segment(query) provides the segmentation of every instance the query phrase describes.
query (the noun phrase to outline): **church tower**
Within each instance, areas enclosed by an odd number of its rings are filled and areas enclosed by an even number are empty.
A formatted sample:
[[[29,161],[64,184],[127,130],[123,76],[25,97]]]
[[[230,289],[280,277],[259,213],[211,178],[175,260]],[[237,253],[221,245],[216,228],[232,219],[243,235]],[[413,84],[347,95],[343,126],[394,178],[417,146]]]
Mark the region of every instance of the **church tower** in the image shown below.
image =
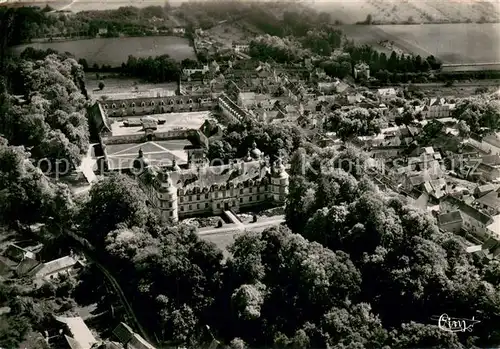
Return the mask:
[[[159,174],[158,178],[159,180],[159,184],[157,194],[159,206],[161,221],[165,223],[168,222],[177,222],[178,220],[177,188],[174,185],[171,179],[169,172],[166,171]]]
[[[273,199],[273,201],[279,204],[284,204],[288,194],[289,176],[286,170],[284,165],[283,165],[281,157],[279,157],[274,164],[272,169],[271,184],[271,188]]]

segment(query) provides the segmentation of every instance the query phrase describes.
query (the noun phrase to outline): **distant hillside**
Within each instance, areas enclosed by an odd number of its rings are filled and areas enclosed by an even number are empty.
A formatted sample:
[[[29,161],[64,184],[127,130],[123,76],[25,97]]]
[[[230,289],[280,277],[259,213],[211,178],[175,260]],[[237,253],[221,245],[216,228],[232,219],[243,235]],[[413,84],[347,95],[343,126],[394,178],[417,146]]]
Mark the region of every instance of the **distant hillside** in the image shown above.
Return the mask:
[[[500,0],[352,0],[348,1],[334,0],[314,2],[314,8],[320,11],[326,11],[332,14],[333,19],[340,20],[347,24],[363,21],[370,15],[373,23],[384,24],[417,23],[464,22],[496,22],[500,21]]]

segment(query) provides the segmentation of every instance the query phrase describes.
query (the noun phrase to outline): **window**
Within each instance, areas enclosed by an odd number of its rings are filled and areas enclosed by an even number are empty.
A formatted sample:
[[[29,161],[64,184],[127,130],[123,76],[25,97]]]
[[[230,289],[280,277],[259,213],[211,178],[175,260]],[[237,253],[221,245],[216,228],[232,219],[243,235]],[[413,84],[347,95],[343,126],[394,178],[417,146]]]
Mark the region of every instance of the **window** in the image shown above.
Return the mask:
[[[205,208],[208,208],[208,203],[205,203]]]
[[[205,194],[205,199],[208,199],[209,197],[209,195],[207,194]]]
[[[183,197],[181,195],[180,199],[180,203],[184,202],[183,201]]]
[[[197,200],[200,200],[200,195],[197,195]]]
[[[250,203],[252,201],[253,197],[251,195],[249,198]]]
[[[192,205],[190,205],[188,206],[189,210],[192,210]]]
[[[239,200],[241,204],[243,202],[243,198],[241,198]]]
[[[197,207],[197,209],[200,209],[200,204],[198,202]]]
[[[184,206],[181,206],[181,210],[183,213],[184,209]]]
[[[171,212],[169,212],[169,217],[172,217],[173,215],[173,213]]]
[[[254,188],[250,187],[249,189],[249,193],[252,193],[253,190],[252,189]]]
[[[218,203],[217,206],[217,208],[220,208],[220,203]]]
[[[257,195],[256,200],[260,200],[260,195]]]
[[[190,194],[189,199],[189,201],[192,201],[192,196]]]
[[[244,190],[242,189],[240,189],[240,194],[243,194],[244,192]]]

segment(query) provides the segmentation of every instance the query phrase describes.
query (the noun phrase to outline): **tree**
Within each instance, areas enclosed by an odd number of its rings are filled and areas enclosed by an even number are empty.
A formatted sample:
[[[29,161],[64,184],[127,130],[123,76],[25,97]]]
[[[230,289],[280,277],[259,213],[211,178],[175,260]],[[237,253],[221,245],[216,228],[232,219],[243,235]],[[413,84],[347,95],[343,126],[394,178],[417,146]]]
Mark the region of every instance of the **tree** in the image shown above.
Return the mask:
[[[39,223],[43,221],[47,214],[48,207],[47,206],[54,194],[53,187],[41,170],[33,165],[28,159],[29,155],[22,147],[15,147],[9,146],[6,140],[0,137],[0,163],[2,163],[2,167],[0,171],[0,205],[0,210],[3,223],[8,226],[15,225],[17,221],[27,224]]]
[[[460,137],[464,138],[468,138],[470,136],[471,130],[470,128],[464,120],[461,120],[457,125]]]
[[[120,174],[114,174],[93,185],[90,191],[90,197],[83,207],[81,214],[81,218],[83,222],[83,226],[88,238],[90,242],[95,242],[97,246],[101,246],[108,233],[117,228],[120,223],[122,223],[129,227],[136,226],[145,226],[150,216],[146,203],[147,198],[144,193],[132,179]]]
[[[103,90],[105,86],[103,82],[101,80],[98,85],[98,88],[101,90]]]

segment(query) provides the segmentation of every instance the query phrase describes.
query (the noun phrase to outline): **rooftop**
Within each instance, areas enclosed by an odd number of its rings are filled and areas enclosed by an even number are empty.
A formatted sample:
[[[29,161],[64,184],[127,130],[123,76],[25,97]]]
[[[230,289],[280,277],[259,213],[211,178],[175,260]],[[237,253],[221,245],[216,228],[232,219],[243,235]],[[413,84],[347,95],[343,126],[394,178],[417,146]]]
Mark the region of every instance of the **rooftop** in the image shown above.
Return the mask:
[[[67,326],[73,337],[72,339],[78,343],[82,349],[89,349],[97,342],[89,329],[86,325],[82,318],[78,317],[56,317],[56,320],[63,323]]]
[[[493,221],[487,228],[494,233],[496,238],[498,239],[500,236],[500,215],[497,215],[491,218],[493,218]]]
[[[462,222],[462,218],[460,212],[461,211],[453,211],[451,212],[439,215],[438,217],[438,221],[439,225],[449,224],[451,223]]]
[[[120,343],[125,344],[129,342],[132,337],[134,333],[134,332],[131,327],[126,324],[122,322],[112,331],[115,336],[120,342]]]
[[[42,268],[41,269],[37,271],[36,276],[39,277],[43,277],[50,274],[54,273],[60,270],[68,268],[76,264],[77,260],[70,256],[67,256],[60,258],[43,264]]]
[[[489,208],[491,208],[497,210],[500,208],[500,200],[499,196],[500,194],[495,191],[490,191],[490,192],[477,199],[476,202]]]
[[[473,207],[469,205],[460,199],[450,195],[445,198],[453,205],[457,206],[461,213],[465,214],[484,224],[489,224],[492,222],[492,218],[488,215]]]

